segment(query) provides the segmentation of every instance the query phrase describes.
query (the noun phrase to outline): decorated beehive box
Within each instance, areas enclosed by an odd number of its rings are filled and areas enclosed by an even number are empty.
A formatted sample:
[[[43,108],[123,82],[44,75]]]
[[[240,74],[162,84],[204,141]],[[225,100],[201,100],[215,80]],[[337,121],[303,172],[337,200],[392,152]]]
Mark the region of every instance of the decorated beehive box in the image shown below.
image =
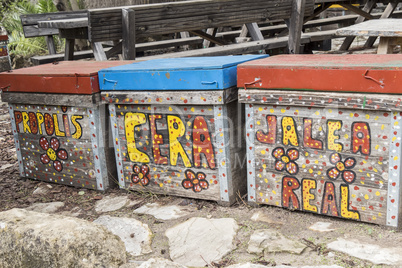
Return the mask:
[[[237,196],[245,193],[246,187],[245,149],[243,139],[243,113],[237,102],[236,72],[238,63],[267,56],[230,56],[222,57],[188,58],[155,60],[102,70],[98,75],[102,92],[102,100],[109,105],[118,176],[120,187],[134,190],[212,200],[217,201],[222,204],[232,204]]]
[[[0,74],[0,84],[3,90],[2,95],[2,100],[9,103],[9,109],[19,165],[20,175],[27,178],[92,189],[103,190],[107,189],[113,182],[111,174],[115,173],[113,146],[108,144],[108,117],[106,113],[105,105],[100,105],[100,94],[98,80],[98,73],[99,69],[128,63],[126,62],[61,62],[57,64],[50,64],[4,72]]]
[[[401,192],[402,82],[402,55],[285,55],[249,62],[238,66],[239,101],[246,104],[246,130],[248,174],[248,194],[249,202],[277,206],[297,210],[397,227],[401,225]]]

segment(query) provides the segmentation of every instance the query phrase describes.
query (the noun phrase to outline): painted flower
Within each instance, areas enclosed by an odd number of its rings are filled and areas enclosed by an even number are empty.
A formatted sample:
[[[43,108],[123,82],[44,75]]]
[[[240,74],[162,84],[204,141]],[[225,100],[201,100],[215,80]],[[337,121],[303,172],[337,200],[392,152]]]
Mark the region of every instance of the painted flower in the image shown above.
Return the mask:
[[[202,190],[206,190],[209,188],[209,184],[204,173],[200,172],[199,171],[196,175],[193,171],[189,170],[185,170],[185,177],[187,178],[182,181],[182,186],[186,189],[191,189],[195,192],[201,192]]]
[[[147,186],[150,182],[151,175],[149,173],[149,166],[147,165],[142,165],[141,167],[137,165],[134,165],[133,170],[134,174],[132,174],[131,178],[132,182],[136,184],[140,184],[143,186]]]
[[[353,183],[356,177],[356,176],[355,172],[351,170],[356,164],[356,160],[354,158],[350,157],[346,158],[343,162],[342,160],[342,156],[338,153],[332,153],[330,156],[330,162],[336,166],[332,168],[327,171],[327,175],[330,179],[335,180],[340,176],[341,176],[344,181],[349,184]]]
[[[60,141],[56,138],[54,138],[54,137],[50,139],[50,144],[46,137],[41,137],[39,141],[39,144],[42,149],[46,151],[46,153],[41,155],[40,159],[43,164],[47,164],[52,161],[53,161],[53,167],[54,167],[56,171],[60,172],[63,170],[63,166],[61,162],[57,159],[63,160],[67,160],[68,158],[68,154],[66,150],[60,148]]]
[[[294,175],[298,173],[299,169],[297,164],[295,161],[299,158],[299,154],[298,150],[293,148],[289,149],[288,149],[285,154],[285,149],[281,147],[278,147],[273,150],[272,155],[276,160],[275,163],[275,170],[280,171],[286,170],[289,174]]]

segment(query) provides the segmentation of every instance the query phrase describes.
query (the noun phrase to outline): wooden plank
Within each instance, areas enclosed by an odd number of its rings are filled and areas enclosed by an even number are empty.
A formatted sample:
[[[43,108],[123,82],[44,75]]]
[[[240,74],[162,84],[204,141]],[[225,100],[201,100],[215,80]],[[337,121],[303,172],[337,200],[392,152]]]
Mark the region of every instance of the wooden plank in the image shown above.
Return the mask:
[[[253,40],[255,41],[260,40],[264,40],[264,38],[259,27],[257,23],[253,22],[254,23],[247,23],[245,24],[247,28],[248,32]]]
[[[171,91],[166,92],[156,91],[109,91],[101,93],[101,99],[103,104],[123,104],[128,105],[146,103],[150,105],[172,105],[176,104],[189,105],[197,105],[201,103],[216,105],[220,105],[229,103],[237,99],[237,87],[232,87],[224,90],[202,91],[180,91],[179,96],[173,96]]]
[[[336,110],[315,107],[311,109],[305,107],[274,105],[254,104],[252,109],[254,123],[249,134],[254,137],[255,180],[253,184],[255,192],[254,201],[261,204],[266,204],[304,211],[308,211],[320,214],[387,225],[387,203],[388,195],[392,192],[388,183],[390,173],[389,169],[390,151],[389,146],[393,137],[384,134],[392,133],[392,123],[390,114],[383,111],[360,110],[356,111],[343,107]],[[366,126],[370,133],[369,144],[357,146],[358,136],[360,132],[356,126]],[[293,169],[284,162],[281,166],[282,156],[287,156],[292,164]],[[271,135],[272,141],[268,140],[269,128],[277,134]],[[295,130],[295,134],[290,137],[287,127]],[[349,117],[350,112],[359,117]],[[337,133],[332,127],[337,124]],[[333,145],[337,145],[337,150],[333,150]],[[343,165],[342,171],[336,168]],[[329,202],[333,205],[329,208]],[[328,198],[329,193],[332,198]]]
[[[334,109],[341,107],[357,110],[380,110],[389,111],[393,110],[398,111],[402,111],[402,95],[374,94],[342,93],[342,94],[331,92],[314,92],[292,91],[269,90],[269,94],[265,90],[243,89],[239,89],[239,102],[251,104],[262,103],[269,105],[275,105],[279,103],[286,106],[289,105],[293,105],[303,107],[326,107]]]
[[[59,30],[58,29],[40,28],[39,29],[37,25],[31,25],[27,26],[23,26],[24,35],[26,38],[42,36],[46,36],[59,34]]]
[[[84,18],[73,18],[59,19],[47,21],[38,21],[38,26],[41,28],[60,28],[65,29],[78,28],[87,27],[88,25],[88,18],[86,17]]]
[[[87,18],[87,11],[85,10],[80,10],[82,11],[64,12],[45,13],[35,14],[26,14],[20,15],[21,23],[23,26],[30,25],[37,25],[39,20],[40,21],[45,21],[62,19],[81,18]]]
[[[341,3],[339,4],[348,10],[349,10],[369,20],[374,18],[368,13],[348,3]]]
[[[95,107],[100,101],[100,93],[84,95],[64,94],[52,94],[28,93],[5,92],[3,91],[1,96],[3,101],[5,102],[17,104],[26,104],[28,103],[32,105],[45,105],[49,104],[65,106],[73,106],[91,108]]]
[[[389,2],[386,8],[382,14],[380,18],[381,19],[385,19],[390,17],[398,5],[399,1],[394,0],[394,1]],[[364,47],[372,47],[374,43],[377,38],[375,37],[369,37],[364,45]]]
[[[222,46],[222,45],[226,45],[228,43],[224,40],[219,38],[217,38],[200,30],[192,30],[190,32],[203,38],[209,41],[219,45]]]
[[[93,54],[94,56],[97,61],[106,61],[107,59],[105,52],[103,49],[102,44],[99,42],[94,42],[96,43],[91,43],[92,51],[93,49]]]
[[[340,50],[348,50],[353,41],[355,37],[353,36],[348,36],[350,37],[346,37],[340,48]],[[375,6],[377,2],[376,0],[368,0],[362,10],[365,12],[370,13]],[[362,16],[360,16],[356,19],[355,24],[357,24],[363,22],[365,18]]]
[[[124,60],[134,60],[136,56],[135,44],[136,36],[136,32],[135,28],[136,24],[135,17],[136,17],[135,12],[133,9],[122,9],[122,55]]]
[[[173,58],[184,57],[207,56],[232,55],[251,54],[249,53],[257,52],[261,50],[278,48],[282,48],[288,46],[288,37],[278,37],[280,38],[261,40],[263,41],[253,41],[244,43],[227,45],[223,46],[201,49],[181,52],[173,53],[169,53],[160,55],[141,57],[142,60],[147,60],[161,58]],[[311,39],[307,36],[301,37],[301,43],[308,43]]]
[[[294,0],[293,2],[292,11],[288,26],[289,30],[289,54],[299,54],[300,52],[300,40],[302,31],[304,15],[304,8],[306,1],[307,0]]]
[[[215,28],[208,28],[206,31],[207,34],[215,37],[217,33],[217,30],[219,29]],[[205,39],[204,38],[203,45],[202,47],[205,48],[209,47],[211,42],[209,40]]]
[[[56,50],[54,41],[53,36],[45,36],[45,40],[48,48],[49,54],[53,55],[56,54]]]
[[[191,1],[154,5],[147,6],[147,5],[135,7],[137,19],[137,36],[173,32],[179,32],[182,30],[195,30],[228,25],[242,24],[246,22],[265,21],[269,18],[273,18],[278,15],[281,18],[289,16],[290,12],[286,9],[289,4],[290,0],[266,1],[210,1]],[[110,18],[117,18],[117,22],[119,15],[114,11],[117,9],[109,10],[89,10],[89,16],[90,38],[101,38],[100,33],[96,33],[97,29],[105,34],[104,38],[110,34],[106,33],[119,27],[111,26],[106,30],[100,27],[109,25]],[[159,26],[153,27],[155,21],[158,21]],[[248,12],[254,9],[256,12]],[[264,8],[269,11],[267,14]],[[116,36],[120,35],[117,31]],[[279,4],[279,7],[274,6]]]
[[[74,55],[75,39],[66,39],[65,44],[65,57],[64,59],[65,61],[74,60]]]
[[[186,31],[182,32],[180,32],[180,37],[183,38],[188,38],[190,37],[190,33]],[[184,51],[185,50],[189,50],[190,49],[188,45],[187,45],[183,46]]]

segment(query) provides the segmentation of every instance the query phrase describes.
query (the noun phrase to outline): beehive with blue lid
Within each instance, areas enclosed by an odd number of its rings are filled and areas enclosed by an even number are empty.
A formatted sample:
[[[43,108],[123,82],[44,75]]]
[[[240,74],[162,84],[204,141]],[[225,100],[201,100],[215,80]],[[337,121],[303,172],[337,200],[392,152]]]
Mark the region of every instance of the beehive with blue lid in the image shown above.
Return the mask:
[[[244,194],[246,189],[245,170],[245,145],[243,141],[243,132],[244,113],[237,101],[237,65],[250,60],[268,57],[265,55],[186,58],[154,60],[101,70],[99,74],[102,101],[109,105],[119,184],[121,188],[217,201],[222,204],[233,204],[238,193]]]

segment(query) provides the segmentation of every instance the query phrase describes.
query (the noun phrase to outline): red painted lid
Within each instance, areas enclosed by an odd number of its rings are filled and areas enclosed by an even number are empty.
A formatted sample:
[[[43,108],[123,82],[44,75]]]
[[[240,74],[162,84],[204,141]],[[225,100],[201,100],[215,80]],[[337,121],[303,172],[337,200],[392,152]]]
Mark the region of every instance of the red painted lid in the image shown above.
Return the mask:
[[[0,73],[0,87],[6,92],[21,92],[44,93],[82,94],[91,94],[99,92],[98,71],[102,69],[131,63],[134,61],[64,61],[56,64],[48,64],[32,67],[19,69],[6,72]]]
[[[280,55],[243,63],[238,66],[238,87],[249,89],[264,89],[303,90],[347,92],[385,93],[402,94],[402,54],[379,55],[369,54],[361,54],[359,55]]]

